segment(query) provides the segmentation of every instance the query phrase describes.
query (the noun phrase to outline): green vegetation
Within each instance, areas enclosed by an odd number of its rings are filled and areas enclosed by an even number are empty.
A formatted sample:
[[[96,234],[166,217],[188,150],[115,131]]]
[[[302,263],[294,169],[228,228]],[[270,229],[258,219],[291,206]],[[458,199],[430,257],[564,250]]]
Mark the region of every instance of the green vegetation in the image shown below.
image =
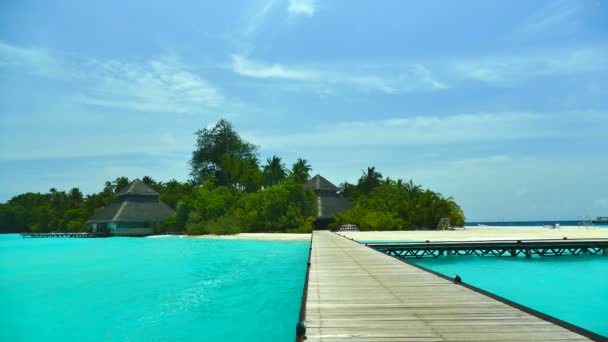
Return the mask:
[[[341,224],[358,223],[361,230],[390,230],[413,229],[435,229],[441,218],[449,218],[452,226],[464,226],[464,213],[452,198],[445,198],[440,194],[422,188],[411,181],[405,182],[401,179],[394,181],[387,178],[383,180],[381,175],[373,167],[364,172],[357,185],[346,183],[341,184],[342,191],[346,198],[355,204],[355,208],[336,215],[333,227],[337,227]]]
[[[165,183],[156,181],[150,177],[145,177],[141,180],[160,193],[160,199],[176,210],[175,214],[158,227],[159,231],[178,231],[190,234],[230,234],[242,232],[311,232],[316,213],[316,195],[310,190],[305,190],[302,185],[310,178],[312,169],[307,160],[299,159],[288,169],[280,157],[275,155],[267,159],[265,165],[260,165],[258,158],[258,147],[242,139],[229,121],[220,120],[215,126],[196,131],[197,143],[190,162],[192,180],[184,183],[174,180]],[[356,208],[337,215],[335,225],[356,223],[364,230],[435,228],[442,217],[449,217],[453,225],[464,225],[464,214],[454,200],[402,180],[394,181],[384,177],[373,167],[368,167],[356,184],[342,183],[342,194],[354,204]],[[117,192],[130,183],[127,177],[120,177],[111,182],[107,181],[101,192],[84,196],[77,187],[66,193],[53,188],[47,194],[29,193],[18,195],[0,206],[0,233],[17,232],[86,231],[85,221],[98,209],[112,202]]]
[[[101,192],[84,196],[78,188],[73,188],[68,192],[58,191],[54,188],[50,189],[48,193],[27,193],[16,196],[0,206],[0,233],[23,232],[37,232],[68,231],[75,232],[88,230],[85,223],[97,209],[107,205],[116,199],[115,194],[129,183],[129,179],[125,177],[120,177],[111,182],[107,181]],[[166,183],[157,182],[149,177],[143,177],[142,181],[149,185],[161,194],[160,199],[174,208],[179,200],[190,195],[193,191],[191,185],[173,180]]]

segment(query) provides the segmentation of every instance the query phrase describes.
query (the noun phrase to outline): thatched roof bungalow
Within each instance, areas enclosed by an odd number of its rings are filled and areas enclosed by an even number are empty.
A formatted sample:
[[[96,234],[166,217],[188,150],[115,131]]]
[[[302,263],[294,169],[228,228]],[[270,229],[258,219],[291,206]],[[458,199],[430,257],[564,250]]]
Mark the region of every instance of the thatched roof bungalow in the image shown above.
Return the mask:
[[[146,184],[137,179],[117,193],[117,200],[96,212],[87,223],[90,225],[92,232],[99,233],[109,233],[115,235],[142,236],[153,234],[153,224],[166,220],[175,211],[159,199],[159,194]]]
[[[317,194],[318,202],[318,206],[317,219],[314,224],[316,229],[327,229],[328,224],[331,223],[335,214],[351,209],[353,205],[339,194],[339,188],[323,177],[317,174],[308,181],[304,186],[307,189],[311,189]]]

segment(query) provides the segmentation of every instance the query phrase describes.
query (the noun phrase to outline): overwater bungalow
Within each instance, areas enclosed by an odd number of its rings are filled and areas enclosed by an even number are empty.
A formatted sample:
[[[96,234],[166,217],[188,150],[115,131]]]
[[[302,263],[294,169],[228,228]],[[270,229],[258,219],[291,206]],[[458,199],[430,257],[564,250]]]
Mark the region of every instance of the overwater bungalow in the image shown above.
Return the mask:
[[[338,213],[351,209],[353,205],[339,194],[339,188],[323,177],[317,174],[308,181],[304,186],[307,189],[311,189],[316,193],[318,200],[318,206],[317,218],[314,223],[314,229],[327,229],[329,224],[333,221],[333,216]]]
[[[87,223],[90,226],[93,233],[108,233],[113,235],[142,236],[153,234],[153,225],[165,220],[174,213],[173,209],[159,199],[159,194],[146,184],[138,179],[137,179],[118,192],[116,201],[102,208],[95,213]]]

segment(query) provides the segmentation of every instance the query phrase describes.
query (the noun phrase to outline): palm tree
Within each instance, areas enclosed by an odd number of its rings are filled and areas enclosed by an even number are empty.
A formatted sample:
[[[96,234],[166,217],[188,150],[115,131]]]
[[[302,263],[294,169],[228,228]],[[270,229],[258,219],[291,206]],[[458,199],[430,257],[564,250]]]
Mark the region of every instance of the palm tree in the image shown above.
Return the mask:
[[[370,194],[373,189],[381,184],[382,178],[382,174],[376,171],[375,172],[375,167],[368,167],[367,171],[362,171],[363,175],[359,180],[357,186],[361,192],[361,193],[366,194]]]
[[[78,204],[76,205],[80,205],[82,203],[83,199],[83,195],[80,191],[79,188],[72,188],[69,193],[69,197],[72,202]]]
[[[286,179],[287,172],[286,171],[285,166],[282,162],[281,158],[275,155],[271,158],[267,158],[267,165],[264,166],[264,170],[265,184],[268,186],[273,186]]]
[[[252,156],[244,160],[243,168],[243,172],[241,176],[240,182],[243,187],[245,192],[254,192],[258,190],[262,185],[262,173],[259,168],[259,161],[256,156]]]
[[[299,183],[305,183],[310,177],[310,172],[312,171],[312,167],[309,165],[307,160],[299,158],[292,166],[291,175],[290,175],[294,182]]]
[[[119,177],[114,180],[112,184],[113,184],[114,190],[116,193],[121,190],[128,185],[129,185],[130,182],[128,178],[123,176],[124,177]]]
[[[410,179],[410,181],[406,183],[405,184],[405,190],[407,191],[409,199],[412,201],[414,201],[419,197],[422,192],[422,187],[419,185],[414,184],[414,181]]]
[[[399,189],[403,189],[405,188],[405,184],[403,180],[402,179],[398,179],[395,183],[396,188]]]

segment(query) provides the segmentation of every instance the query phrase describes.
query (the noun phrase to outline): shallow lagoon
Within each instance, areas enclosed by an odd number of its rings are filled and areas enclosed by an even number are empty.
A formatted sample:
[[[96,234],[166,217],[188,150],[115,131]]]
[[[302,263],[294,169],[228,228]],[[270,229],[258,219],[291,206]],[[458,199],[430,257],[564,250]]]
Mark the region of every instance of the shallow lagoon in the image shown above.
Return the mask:
[[[281,341],[294,339],[294,325],[297,320],[309,243],[241,240],[214,240],[171,237],[155,238],[61,239],[24,239],[17,235],[0,235],[0,318],[4,325],[0,332],[0,341],[83,341],[227,341],[256,340]],[[448,275],[458,274],[468,283],[603,335],[608,335],[608,321],[603,319],[608,300],[608,257],[598,256],[528,258],[462,257],[416,260],[417,264]]]
[[[599,255],[585,255],[581,256],[541,257],[528,258],[458,256],[412,260],[417,264],[448,276],[459,275],[464,282],[579,326],[608,337],[608,320],[605,314],[608,303],[608,257]]]
[[[24,239],[17,235],[0,235],[0,320],[4,323],[0,333],[0,341],[235,341],[250,340],[283,341],[293,339],[298,316],[309,246],[309,242],[289,242],[234,240],[212,240],[171,237],[159,238],[57,239]]]

